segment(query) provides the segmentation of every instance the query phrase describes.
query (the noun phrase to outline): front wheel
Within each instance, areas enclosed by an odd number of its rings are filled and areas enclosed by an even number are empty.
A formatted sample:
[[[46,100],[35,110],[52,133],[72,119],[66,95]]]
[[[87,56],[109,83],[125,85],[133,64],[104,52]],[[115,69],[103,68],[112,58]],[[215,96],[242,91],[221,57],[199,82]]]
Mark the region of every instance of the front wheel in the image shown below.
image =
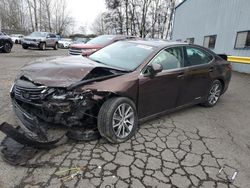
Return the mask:
[[[212,84],[206,99],[206,101],[202,104],[207,107],[211,107],[215,105],[216,105],[220,98],[222,91],[222,83],[218,80],[214,80]]]
[[[12,46],[11,46],[10,42],[5,42],[3,46],[3,51],[6,53],[10,53],[11,51]]]
[[[105,101],[100,110],[98,116],[98,129],[101,135],[105,138],[112,143],[120,143],[125,141],[129,139],[133,136],[134,136],[137,130],[138,126],[138,120],[136,108],[134,104],[130,99],[123,97],[115,97],[117,98],[112,98]]]
[[[46,48],[46,44],[44,43],[40,43],[39,45],[39,49],[44,51]]]
[[[58,43],[55,43],[55,45],[53,49],[56,50],[58,50]]]

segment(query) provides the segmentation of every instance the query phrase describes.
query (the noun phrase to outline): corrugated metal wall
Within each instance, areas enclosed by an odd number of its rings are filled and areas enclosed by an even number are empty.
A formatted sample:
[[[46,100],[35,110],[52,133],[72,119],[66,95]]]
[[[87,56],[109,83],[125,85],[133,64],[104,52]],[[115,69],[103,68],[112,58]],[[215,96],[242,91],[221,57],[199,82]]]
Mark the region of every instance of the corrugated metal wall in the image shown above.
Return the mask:
[[[173,35],[173,40],[181,39],[183,42],[186,38],[190,38],[194,37],[195,39],[194,43],[199,45],[203,45],[204,36],[211,35],[217,35],[217,38],[214,50],[217,53],[224,53],[236,56],[246,56],[250,57],[250,49],[242,49],[238,50],[234,49],[234,47],[237,31],[243,31],[250,30],[250,0],[187,0],[177,8],[175,13],[175,17]],[[233,67],[237,71],[250,73],[250,65],[244,64],[234,64]]]

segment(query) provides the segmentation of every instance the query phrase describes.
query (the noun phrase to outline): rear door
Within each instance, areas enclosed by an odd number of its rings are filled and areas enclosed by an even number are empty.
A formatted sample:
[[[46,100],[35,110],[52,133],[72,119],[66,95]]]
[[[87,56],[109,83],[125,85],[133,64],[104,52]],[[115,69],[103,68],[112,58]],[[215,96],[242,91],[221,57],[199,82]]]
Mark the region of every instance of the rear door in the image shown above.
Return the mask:
[[[142,118],[150,116],[158,113],[163,112],[176,107],[176,103],[180,87],[183,81],[183,77],[185,74],[185,68],[183,68],[184,59],[183,56],[183,47],[174,47],[168,48],[163,50],[156,55],[151,61],[148,65],[154,64],[155,63],[163,65],[163,71],[153,76],[149,76],[147,71],[142,73],[139,78],[139,88],[138,105],[139,117]]]
[[[180,106],[194,102],[199,102],[207,93],[210,87],[212,80],[210,75],[214,70],[214,57],[208,52],[201,48],[194,46],[188,46],[184,47],[184,58],[185,56],[184,66],[188,68],[185,76],[183,84],[180,89],[180,93],[178,101],[178,106]]]
[[[52,47],[54,46],[55,35],[51,34],[48,34],[47,37],[46,42],[47,46]]]

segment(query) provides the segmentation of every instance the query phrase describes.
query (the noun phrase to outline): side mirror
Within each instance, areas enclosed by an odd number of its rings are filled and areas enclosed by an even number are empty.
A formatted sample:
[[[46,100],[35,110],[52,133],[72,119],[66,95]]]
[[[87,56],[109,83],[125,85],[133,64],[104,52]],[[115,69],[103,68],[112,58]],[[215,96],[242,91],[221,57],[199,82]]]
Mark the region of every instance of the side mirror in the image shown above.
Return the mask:
[[[157,64],[152,64],[148,66],[148,71],[151,76],[153,76],[162,71],[163,70],[163,66],[161,64],[155,63]]]

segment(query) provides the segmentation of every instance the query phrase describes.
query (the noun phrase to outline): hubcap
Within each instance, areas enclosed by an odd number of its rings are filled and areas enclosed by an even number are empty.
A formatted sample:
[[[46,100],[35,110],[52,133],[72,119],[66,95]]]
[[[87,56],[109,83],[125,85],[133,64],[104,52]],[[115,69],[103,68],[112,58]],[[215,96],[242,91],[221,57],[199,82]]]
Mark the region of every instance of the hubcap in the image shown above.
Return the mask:
[[[115,133],[118,138],[124,138],[128,136],[133,128],[134,124],[134,119],[135,117],[133,108],[129,105],[125,103],[119,105],[115,111],[113,115],[112,126],[113,124],[113,129]]]
[[[213,105],[217,102],[220,96],[221,90],[221,89],[219,84],[214,84],[210,90],[209,95],[208,102]]]

